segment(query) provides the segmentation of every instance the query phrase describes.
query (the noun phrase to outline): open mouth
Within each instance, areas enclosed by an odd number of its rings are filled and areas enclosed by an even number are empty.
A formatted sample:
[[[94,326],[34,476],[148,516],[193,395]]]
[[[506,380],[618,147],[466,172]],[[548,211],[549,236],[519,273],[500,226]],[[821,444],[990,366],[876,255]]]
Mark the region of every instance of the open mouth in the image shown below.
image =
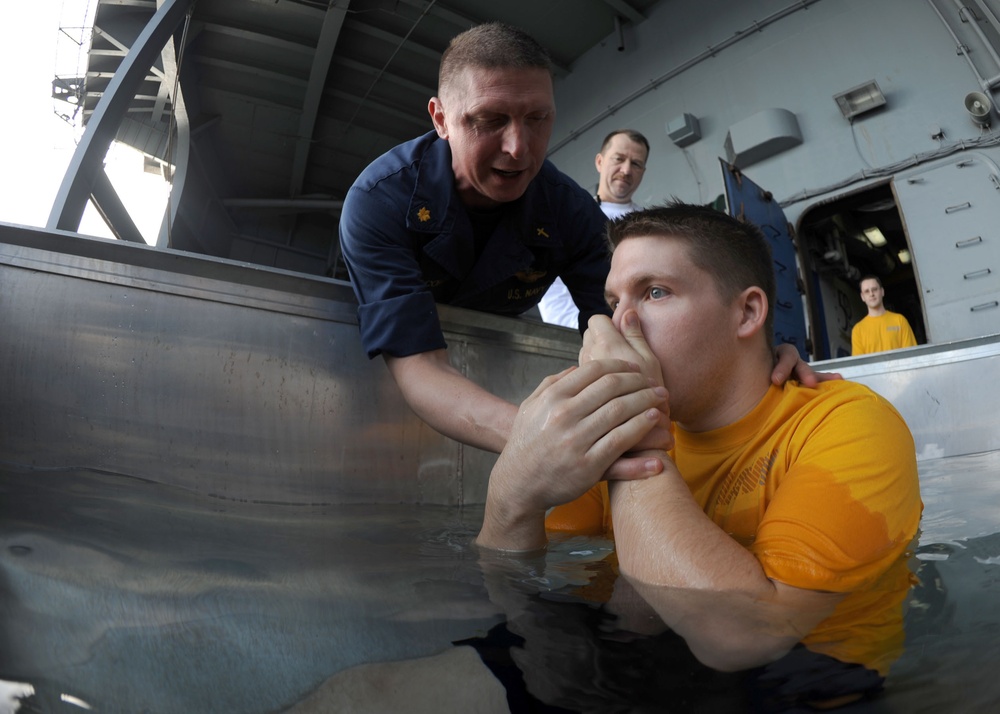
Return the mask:
[[[506,170],[495,168],[494,167],[493,171],[503,178],[514,178],[520,176],[523,172],[523,170]]]

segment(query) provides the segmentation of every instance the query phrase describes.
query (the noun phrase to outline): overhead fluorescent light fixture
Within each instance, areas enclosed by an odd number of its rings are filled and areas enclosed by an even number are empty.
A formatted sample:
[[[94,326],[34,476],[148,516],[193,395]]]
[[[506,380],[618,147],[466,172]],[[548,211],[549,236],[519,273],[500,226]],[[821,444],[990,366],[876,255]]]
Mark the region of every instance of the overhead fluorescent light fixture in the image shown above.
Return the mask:
[[[846,119],[851,119],[860,114],[873,110],[886,104],[886,100],[876,81],[872,80],[833,96],[841,112]]]
[[[901,264],[910,264],[911,260],[910,252],[906,249],[901,249],[897,254],[898,259]]]
[[[863,231],[868,240],[873,247],[881,247],[886,245],[887,241],[880,229],[876,227],[868,228]]]

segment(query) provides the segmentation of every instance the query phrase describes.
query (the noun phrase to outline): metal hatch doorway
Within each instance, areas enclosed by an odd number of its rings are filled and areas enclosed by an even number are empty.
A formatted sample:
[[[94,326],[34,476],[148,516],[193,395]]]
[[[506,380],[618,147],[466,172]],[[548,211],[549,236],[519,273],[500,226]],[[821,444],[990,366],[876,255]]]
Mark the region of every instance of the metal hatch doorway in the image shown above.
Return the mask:
[[[905,315],[919,343],[943,343],[1000,334],[1000,238],[995,227],[1000,224],[1000,168],[992,159],[978,152],[967,152],[913,167],[881,183],[808,207],[798,220],[798,254],[806,285],[806,307],[816,359],[828,359],[850,355],[850,330],[867,312],[859,297],[858,282],[863,275],[875,274],[883,281],[886,308]]]
[[[868,312],[861,300],[859,282],[864,275],[877,275],[885,288],[885,308],[904,315],[911,326],[919,345],[927,341],[921,294],[912,259],[913,254],[890,181],[809,207],[801,216],[798,223],[798,254],[806,284],[806,301],[815,360],[851,356],[851,330]]]

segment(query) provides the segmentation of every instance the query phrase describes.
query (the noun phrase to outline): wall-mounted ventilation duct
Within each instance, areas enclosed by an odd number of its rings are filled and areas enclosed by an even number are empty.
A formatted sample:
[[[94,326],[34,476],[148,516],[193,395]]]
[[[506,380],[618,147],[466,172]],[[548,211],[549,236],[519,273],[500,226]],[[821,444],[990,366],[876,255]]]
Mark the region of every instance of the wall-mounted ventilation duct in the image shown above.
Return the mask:
[[[802,137],[795,114],[785,109],[774,108],[764,110],[731,126],[727,135],[724,146],[727,160],[731,165],[742,168],[779,153],[802,143]]]
[[[672,142],[679,147],[683,147],[695,142],[701,138],[700,128],[698,118],[688,113],[683,114],[668,121],[666,128],[667,133]]]

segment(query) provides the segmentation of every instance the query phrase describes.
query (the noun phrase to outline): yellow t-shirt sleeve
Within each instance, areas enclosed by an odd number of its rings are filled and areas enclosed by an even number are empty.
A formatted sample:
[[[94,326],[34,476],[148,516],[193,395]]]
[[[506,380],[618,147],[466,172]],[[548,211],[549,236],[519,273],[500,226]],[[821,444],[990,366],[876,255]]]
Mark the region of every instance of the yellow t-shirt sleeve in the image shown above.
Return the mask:
[[[578,499],[551,509],[545,518],[545,527],[547,531],[587,535],[611,535],[611,517],[609,493],[606,482],[601,481]]]
[[[852,348],[851,355],[856,356],[861,355],[866,353],[863,344],[862,335],[862,331],[859,327],[860,323],[852,328]]]
[[[752,549],[769,577],[792,586],[813,590],[847,592],[871,585],[909,545],[918,525],[922,507],[920,499],[913,439],[899,413],[877,395],[841,404],[814,425],[807,420],[797,427],[808,430],[808,437],[798,441],[797,453],[786,455],[792,464],[763,516]]]
[[[902,347],[913,347],[917,345],[917,341],[910,325],[905,318],[901,318],[902,343]]]

